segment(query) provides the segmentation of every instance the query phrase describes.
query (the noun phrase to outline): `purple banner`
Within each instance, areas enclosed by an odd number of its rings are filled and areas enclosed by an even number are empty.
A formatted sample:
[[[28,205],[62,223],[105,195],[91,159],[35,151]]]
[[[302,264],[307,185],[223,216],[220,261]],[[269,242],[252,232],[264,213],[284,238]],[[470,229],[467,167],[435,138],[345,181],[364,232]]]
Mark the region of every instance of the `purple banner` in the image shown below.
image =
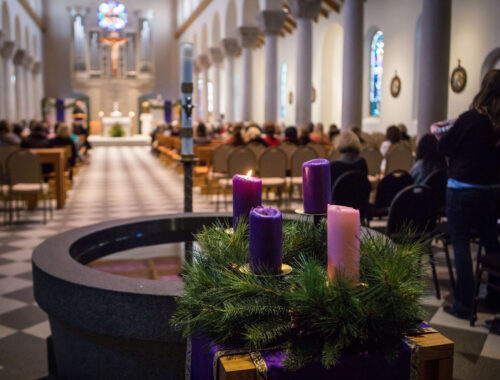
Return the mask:
[[[171,101],[167,100],[165,100],[164,103],[164,118],[166,123],[167,123],[171,122],[172,118],[172,105]]]
[[[56,99],[55,105],[56,107],[56,118],[57,122],[61,122],[65,121],[65,116],[64,99]]]

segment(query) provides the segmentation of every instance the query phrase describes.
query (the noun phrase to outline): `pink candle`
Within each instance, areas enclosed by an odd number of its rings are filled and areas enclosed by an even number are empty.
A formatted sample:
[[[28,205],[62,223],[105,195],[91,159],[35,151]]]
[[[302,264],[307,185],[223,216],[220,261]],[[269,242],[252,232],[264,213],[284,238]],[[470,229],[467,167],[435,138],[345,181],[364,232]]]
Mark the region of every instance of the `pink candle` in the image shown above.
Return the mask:
[[[327,222],[328,271],[329,280],[334,280],[336,271],[343,273],[357,282],[359,281],[359,253],[360,217],[359,210],[348,207],[335,205],[328,205]]]

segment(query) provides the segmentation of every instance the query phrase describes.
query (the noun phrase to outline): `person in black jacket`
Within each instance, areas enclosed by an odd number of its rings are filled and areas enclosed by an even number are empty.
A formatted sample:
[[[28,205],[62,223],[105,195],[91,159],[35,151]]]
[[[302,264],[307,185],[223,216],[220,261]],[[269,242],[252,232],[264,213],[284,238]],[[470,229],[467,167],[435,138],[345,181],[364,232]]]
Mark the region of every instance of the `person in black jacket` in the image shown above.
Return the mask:
[[[361,145],[359,139],[355,133],[351,131],[344,131],[335,139],[335,147],[341,154],[341,158],[330,163],[331,174],[332,188],[338,178],[343,174],[349,171],[358,171],[367,177],[368,171],[365,159],[359,156]]]
[[[476,227],[487,254],[500,254],[500,247],[497,234],[497,209],[496,204],[500,187],[500,70],[490,70],[483,79],[479,93],[475,97],[469,110],[465,112],[455,121],[438,122],[431,126],[431,131],[439,138],[439,151],[449,159],[446,210],[454,253],[457,279],[453,305],[446,305],[445,310],[460,318],[467,319],[471,317],[474,292],[474,281],[470,248],[471,229]],[[500,294],[489,288],[486,305],[497,310],[500,305]]]
[[[443,170],[446,166],[444,157],[438,152],[438,142],[435,136],[431,134],[425,134],[420,140],[417,147],[416,156],[416,161],[410,171],[410,173],[413,178],[415,184],[422,184],[431,173],[436,170]]]

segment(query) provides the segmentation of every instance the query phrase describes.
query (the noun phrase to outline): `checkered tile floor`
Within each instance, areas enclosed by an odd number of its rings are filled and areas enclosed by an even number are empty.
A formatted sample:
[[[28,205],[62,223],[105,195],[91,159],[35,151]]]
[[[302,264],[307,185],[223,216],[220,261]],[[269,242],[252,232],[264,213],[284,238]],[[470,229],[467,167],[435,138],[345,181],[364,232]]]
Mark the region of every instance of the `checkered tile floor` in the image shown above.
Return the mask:
[[[33,297],[32,279],[30,258],[33,248],[48,237],[66,230],[111,219],[178,212],[183,209],[182,177],[161,165],[158,160],[151,156],[147,147],[100,147],[92,150],[91,164],[83,168],[76,179],[65,209],[55,210],[53,219],[43,226],[41,211],[22,212],[21,221],[12,226],[0,226],[0,379],[36,379],[47,375],[45,339],[50,333],[46,314],[38,307]],[[429,285],[429,296],[423,300],[428,313],[427,318],[431,325],[455,342],[454,379],[497,379],[500,372],[500,336],[489,332],[484,321],[494,319],[495,315],[486,312],[480,313],[478,327],[471,328],[467,322],[455,318],[443,312],[442,303],[432,295],[432,285]],[[446,297],[447,273],[443,253],[436,247],[439,277]],[[212,211],[216,207],[195,191],[194,211]]]

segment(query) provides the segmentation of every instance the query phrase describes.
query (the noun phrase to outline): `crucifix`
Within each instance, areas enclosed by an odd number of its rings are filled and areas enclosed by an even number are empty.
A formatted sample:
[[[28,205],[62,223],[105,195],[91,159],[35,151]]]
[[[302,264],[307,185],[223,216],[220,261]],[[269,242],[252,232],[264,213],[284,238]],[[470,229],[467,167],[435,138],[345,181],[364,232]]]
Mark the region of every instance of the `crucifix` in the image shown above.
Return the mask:
[[[128,43],[128,38],[120,38],[118,32],[111,32],[108,37],[103,37],[99,38],[100,42],[106,45],[111,46],[111,59],[112,65],[113,77],[117,77],[118,71],[118,61],[120,53],[118,48],[123,44]]]

